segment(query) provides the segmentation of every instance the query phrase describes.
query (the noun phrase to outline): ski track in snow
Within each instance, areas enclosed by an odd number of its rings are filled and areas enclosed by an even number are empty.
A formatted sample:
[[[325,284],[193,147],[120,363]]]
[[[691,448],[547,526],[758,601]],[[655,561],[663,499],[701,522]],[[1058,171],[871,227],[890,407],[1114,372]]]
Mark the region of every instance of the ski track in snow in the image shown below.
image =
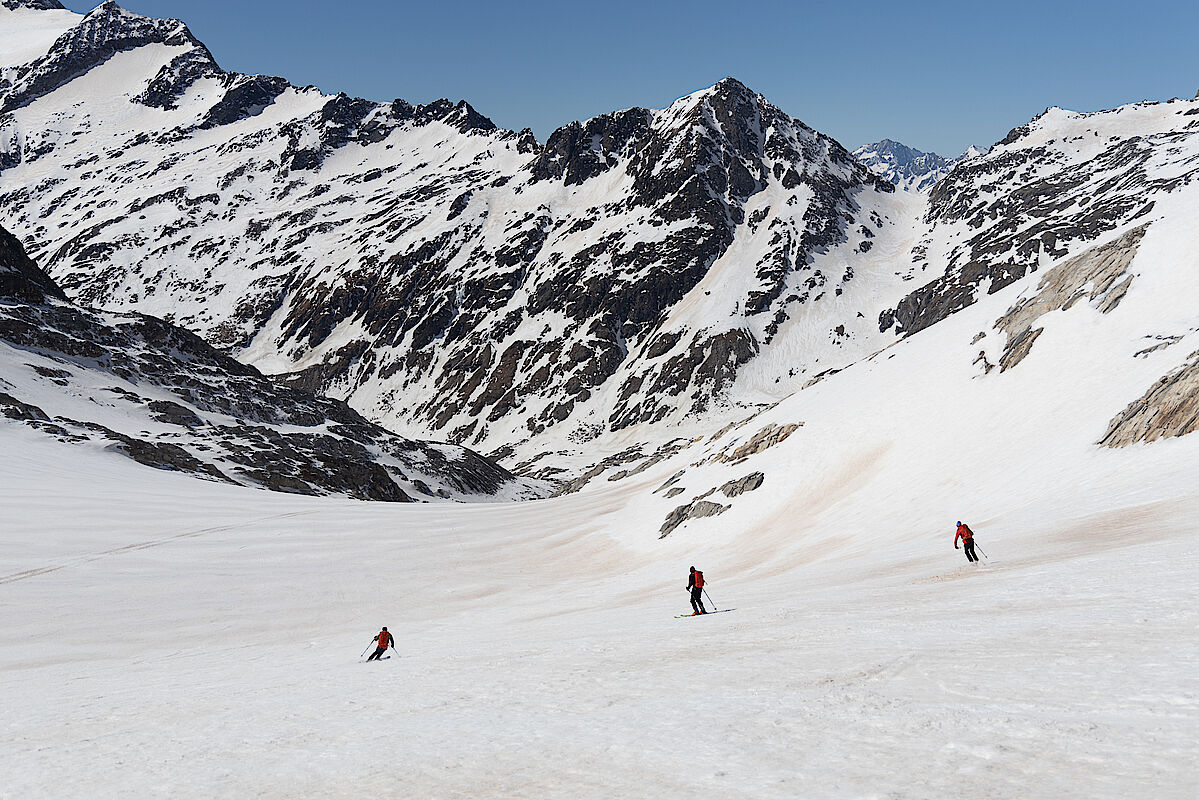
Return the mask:
[[[1196,784],[1197,716],[1194,579],[1185,553],[1196,544],[1187,504],[1160,504],[1142,513],[1166,538],[1118,538],[1098,549],[1070,535],[1040,548],[994,534],[1000,520],[975,526],[991,561],[967,566],[944,534],[920,561],[886,546],[782,573],[728,577],[708,567],[712,599],[736,613],[683,622],[688,543],[663,541],[657,551],[620,541],[607,518],[627,488],[502,507],[414,507],[278,496],[149,471],[99,453],[81,458],[19,431],[2,442],[22,448],[23,464],[6,457],[1,474],[10,499],[0,603],[0,687],[5,701],[4,797],[349,798],[366,794],[412,797],[867,797],[1190,797]],[[385,664],[359,664],[362,648],[382,623],[398,634],[398,654]],[[705,547],[704,565],[745,557],[745,539]],[[53,480],[83,470],[88,480]]]

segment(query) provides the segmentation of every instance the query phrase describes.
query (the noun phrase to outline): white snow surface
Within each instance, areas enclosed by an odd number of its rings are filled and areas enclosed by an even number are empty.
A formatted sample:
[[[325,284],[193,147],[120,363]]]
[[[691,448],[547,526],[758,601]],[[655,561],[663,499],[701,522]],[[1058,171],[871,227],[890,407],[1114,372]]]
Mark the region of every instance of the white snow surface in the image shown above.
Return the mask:
[[[11,797],[336,798],[345,797],[654,798],[1191,798],[1199,786],[1199,599],[1191,555],[1197,547],[1199,435],[1113,450],[1095,446],[1112,417],[1199,346],[1191,212],[1178,207],[1149,229],[1130,270],[1136,276],[1123,302],[1107,315],[1083,302],[1041,318],[1045,330],[1023,363],[984,375],[973,356],[1002,346],[995,335],[970,343],[1041,280],[1034,274],[931,328],[786,399],[738,428],[702,439],[642,473],[558,499],[496,506],[401,506],[276,495],[197,481],[47,440],[17,424],[0,420],[0,479],[7,501],[0,556],[0,688],[5,700],[2,792]],[[668,499],[658,490],[669,477],[693,494],[756,471],[766,475],[762,488],[729,500],[730,510],[657,537],[661,518],[691,493]],[[768,424],[803,423],[789,438],[741,463],[714,459]],[[720,614],[685,620],[687,566],[703,569]],[[971,566],[950,546],[956,519],[969,521],[988,560]],[[398,653],[383,663],[362,664],[360,654],[382,624],[398,635]],[[1133,358],[1156,334],[1181,335],[1178,345]]]
[[[0,6],[0,65],[9,68],[30,62],[46,54],[59,36],[77,24],[82,16],[66,10],[37,10],[25,8],[11,9]]]

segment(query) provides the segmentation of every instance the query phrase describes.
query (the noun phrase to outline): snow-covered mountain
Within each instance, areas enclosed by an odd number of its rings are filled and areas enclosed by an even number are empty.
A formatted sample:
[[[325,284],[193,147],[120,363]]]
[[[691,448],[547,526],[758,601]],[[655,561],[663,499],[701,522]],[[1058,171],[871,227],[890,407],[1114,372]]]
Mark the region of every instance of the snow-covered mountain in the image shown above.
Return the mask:
[[[0,104],[4,167],[0,177],[0,210],[72,298],[107,309],[144,311],[173,320],[271,374],[292,374],[296,384],[335,395],[399,430],[428,431],[491,449],[512,445],[560,425],[576,440],[641,423],[677,420],[743,396],[731,390],[746,364],[769,349],[789,355],[754,375],[758,403],[826,368],[824,350],[868,353],[880,338],[871,317],[845,308],[855,294],[878,292],[863,279],[910,237],[890,185],[865,170],[839,144],[801,124],[731,78],[661,110],[629,109],[560,128],[542,147],[528,134],[500,130],[464,103],[378,104],[291,86],[281,79],[225,73],[180,22],[139,18],[109,1],[62,32],[43,55],[10,71]],[[811,359],[794,359],[813,338],[821,343]]]
[[[84,17],[59,10],[0,10],[7,35],[26,30],[20,65],[5,67],[0,92],[0,211],[70,297],[90,306],[158,315],[293,386],[345,399],[369,418],[416,437],[433,435],[512,458],[524,470],[553,474],[555,462],[586,446],[592,476],[647,457],[666,458],[679,442],[748,416],[895,344],[1026,275],[1168,217],[1159,200],[1185,191],[1198,161],[1193,120],[1199,101],[1172,101],[1091,114],[1049,111],[986,152],[957,160],[929,191],[893,185],[836,144],[731,78],[659,110],[632,108],[564,126],[540,145],[529,132],[502,131],[465,103],[380,104],[293,86],[281,78],[226,73],[180,21],[141,18],[108,1]],[[921,157],[891,142],[887,152],[911,168]]]
[[[958,162],[975,156],[981,153],[980,149],[973,147],[957,158],[947,158],[934,153],[920,151],[889,139],[884,139],[878,142],[864,145],[853,151],[853,155],[873,172],[899,187],[916,191],[927,190],[950,170]]]
[[[467,500],[528,499],[540,489],[517,480],[499,466],[462,447],[406,440],[370,423],[343,403],[274,384],[252,368],[220,353],[189,332],[142,314],[91,311],[67,302],[61,290],[26,255],[17,239],[0,227],[0,416],[6,417],[5,427],[21,423],[61,442],[118,453],[147,466],[188,473],[211,480],[303,494],[342,494],[360,499],[398,501],[432,498]]]
[[[1178,205],[1168,200],[1194,192],[1194,179],[1199,172],[1199,98],[1134,104],[1107,111],[1082,113],[1053,108],[1015,130],[985,154],[961,163],[933,187],[923,225],[927,227],[912,251],[910,278],[921,285],[880,317],[880,327],[911,333],[926,328],[976,300],[981,294],[996,292],[1028,273],[1045,267],[1098,241],[1108,241],[1140,224],[1166,220]]]

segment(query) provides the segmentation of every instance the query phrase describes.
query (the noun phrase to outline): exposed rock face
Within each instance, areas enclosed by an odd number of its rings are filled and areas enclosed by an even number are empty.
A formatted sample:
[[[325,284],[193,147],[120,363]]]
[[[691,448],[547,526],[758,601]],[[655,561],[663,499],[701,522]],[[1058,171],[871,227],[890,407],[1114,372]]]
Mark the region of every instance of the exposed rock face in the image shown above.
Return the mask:
[[[730,481],[721,486],[720,490],[726,497],[733,498],[748,492],[754,491],[762,485],[764,481],[764,474],[761,472],[755,472],[740,479],[734,481]]]
[[[218,480],[306,494],[336,493],[369,500],[408,501],[420,493],[467,499],[531,497],[537,493],[482,456],[460,447],[407,440],[368,422],[343,403],[278,385],[248,366],[222,354],[192,334],[157,319],[135,314],[101,314],[66,303],[60,290],[27,257],[14,237],[0,228],[0,369],[5,390],[0,397],[0,413],[65,441],[98,441],[141,463]],[[56,407],[38,406],[21,399],[23,392],[45,395],[44,383],[52,383]]]
[[[1160,439],[1185,435],[1199,430],[1199,351],[1195,351],[1182,367],[1163,377],[1139,399],[1128,406],[1122,413],[1112,420],[1106,433],[1099,444],[1109,447],[1121,447],[1140,442],[1152,442]]]
[[[49,416],[40,408],[31,404],[25,403],[4,392],[0,392],[0,410],[8,419],[44,422],[49,422]]]
[[[723,513],[732,507],[705,500],[698,500],[677,508],[669,514],[660,529],[658,538],[664,538],[689,519],[694,519],[715,516]]]
[[[1022,300],[997,321],[996,328],[1007,333],[1007,342],[999,362],[1002,372],[1016,366],[1030,351],[1042,329],[1033,327],[1040,317],[1051,311],[1068,309],[1082,299],[1088,299],[1100,312],[1107,313],[1116,308],[1130,287],[1133,277],[1128,270],[1148,226],[1142,224],[1110,243],[1090,249],[1049,270],[1040,281],[1035,295]]]
[[[636,465],[627,469],[618,469],[607,476],[606,481],[613,482],[623,480],[640,474],[677,453],[693,443],[685,439],[674,439],[661,445],[651,453],[646,454],[644,446],[633,446],[600,460],[574,478],[558,486],[552,496],[560,496],[580,491],[592,481],[612,469],[628,464]],[[517,464],[516,471],[521,475],[550,479],[555,477],[556,468],[551,468],[548,472],[540,473],[527,464]]]
[[[65,301],[66,297],[58,286],[28,257],[18,239],[6,230],[0,227],[0,298],[9,298],[31,303],[41,303],[48,297]]]
[[[752,456],[762,452],[786,440],[803,423],[794,423],[781,426],[770,423],[759,430],[744,443],[738,443],[737,439],[710,458],[722,462],[739,463]]]
[[[1195,169],[1190,159],[1173,157],[1171,150],[1194,135],[1194,100],[1138,105],[1084,115],[1054,108],[1015,131],[985,154],[957,165],[932,188],[926,220],[931,230],[914,248],[911,279],[935,276],[878,317],[880,328],[915,333],[972,304],[980,292],[994,293],[1039,267],[1042,261],[1079,252],[1099,237],[1149,218],[1157,198],[1184,185]]]

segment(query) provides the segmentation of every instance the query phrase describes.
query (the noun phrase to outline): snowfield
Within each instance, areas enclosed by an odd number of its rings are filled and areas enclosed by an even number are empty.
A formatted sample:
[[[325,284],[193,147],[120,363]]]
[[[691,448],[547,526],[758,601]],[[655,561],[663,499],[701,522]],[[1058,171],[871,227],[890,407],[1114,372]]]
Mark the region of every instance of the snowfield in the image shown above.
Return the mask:
[[[794,395],[740,428],[701,441],[642,472],[554,500],[491,506],[397,505],[296,497],[212,484],[140,467],[110,453],[59,444],[16,424],[0,423],[0,476],[7,501],[0,560],[0,684],[4,697],[3,797],[348,798],[366,795],[429,798],[1192,798],[1199,787],[1199,621],[1195,569],[1199,435],[1111,449],[1096,446],[1111,418],[1199,347],[1188,258],[1196,233],[1164,221],[1145,234],[1126,299],[1107,315],[1086,302],[1041,317],[1044,332],[1018,367],[986,374],[971,356],[1001,347],[998,333],[974,340],[1042,279],[1035,274],[914,337]],[[692,494],[758,470],[766,481],[719,516],[692,520],[658,539],[662,515],[691,495],[662,496],[669,477]],[[741,462],[716,459],[764,424],[804,423],[782,442]],[[720,615],[683,619],[689,565],[703,569]],[[957,518],[970,522],[989,561],[970,566],[950,544]],[[399,657],[364,665],[360,655],[382,624],[398,635]],[[1154,334],[1178,334],[1176,345],[1133,358]]]
[[[368,796],[440,798],[745,797],[1191,798],[1196,785],[1197,729],[1194,501],[1142,503],[1054,526],[1043,519],[1036,538],[1015,525],[1022,508],[974,524],[989,561],[975,569],[949,548],[953,521],[932,521],[920,547],[896,545],[889,531],[842,529],[834,539],[855,543],[850,557],[822,558],[836,543],[809,548],[802,567],[772,562],[770,539],[788,528],[776,520],[737,537],[718,529],[636,548],[611,529],[628,488],[505,507],[402,506],[297,498],[215,485],[155,472],[99,454],[82,459],[7,432],[3,442],[26,456],[4,459],[3,480],[10,500],[0,582],[0,684],[5,698],[4,797],[346,798]],[[728,613],[682,620],[689,560],[707,571],[711,597]],[[363,665],[360,654],[383,623],[399,636],[399,658]]]

